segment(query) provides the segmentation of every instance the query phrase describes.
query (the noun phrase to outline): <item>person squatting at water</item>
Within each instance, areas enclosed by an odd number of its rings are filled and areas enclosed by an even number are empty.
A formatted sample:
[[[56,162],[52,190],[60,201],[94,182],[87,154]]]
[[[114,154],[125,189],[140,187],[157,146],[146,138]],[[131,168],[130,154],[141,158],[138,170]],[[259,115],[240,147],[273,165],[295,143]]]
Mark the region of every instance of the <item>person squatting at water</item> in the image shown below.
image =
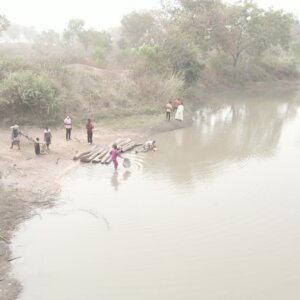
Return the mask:
[[[91,119],[88,119],[86,124],[87,136],[87,140],[89,144],[92,144],[93,142],[93,129],[94,127],[91,121]]]
[[[135,153],[138,154],[140,152],[147,152],[151,150],[156,151],[157,149],[156,145],[156,141],[148,140],[150,141],[146,141],[143,145],[142,149],[140,150],[136,150]]]
[[[44,132],[44,141],[46,144],[47,150],[49,150],[49,145],[51,144],[52,134],[50,129],[46,126]]]
[[[156,141],[153,140],[153,141],[150,140],[146,142],[145,143],[143,146],[143,151],[146,152],[150,151],[151,150],[155,151],[157,150],[156,145]]]
[[[116,143],[115,145],[114,143],[113,148],[110,152],[112,161],[114,165],[114,169],[117,170],[118,166],[117,156],[118,157],[119,157],[123,159],[124,159],[121,155],[118,149]]]
[[[20,150],[20,140],[19,131],[19,127],[17,124],[10,127],[12,129],[11,136],[11,147],[10,147],[12,150],[14,145],[18,145],[18,150]]]
[[[64,124],[66,129],[66,140],[71,140],[72,123],[72,121],[70,117],[71,116],[67,116],[64,120]]]

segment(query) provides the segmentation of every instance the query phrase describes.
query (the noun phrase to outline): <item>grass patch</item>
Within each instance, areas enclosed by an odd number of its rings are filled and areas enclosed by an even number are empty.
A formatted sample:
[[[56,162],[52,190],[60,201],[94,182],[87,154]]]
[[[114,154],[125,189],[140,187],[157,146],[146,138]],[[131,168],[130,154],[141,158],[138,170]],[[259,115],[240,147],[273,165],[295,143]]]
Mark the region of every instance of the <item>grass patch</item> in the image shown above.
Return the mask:
[[[102,127],[111,129],[116,130],[129,130],[149,128],[153,127],[157,125],[163,120],[164,120],[164,115],[162,114],[151,114],[153,115],[145,114],[137,114],[139,115],[123,116],[108,118],[103,118],[96,123]]]

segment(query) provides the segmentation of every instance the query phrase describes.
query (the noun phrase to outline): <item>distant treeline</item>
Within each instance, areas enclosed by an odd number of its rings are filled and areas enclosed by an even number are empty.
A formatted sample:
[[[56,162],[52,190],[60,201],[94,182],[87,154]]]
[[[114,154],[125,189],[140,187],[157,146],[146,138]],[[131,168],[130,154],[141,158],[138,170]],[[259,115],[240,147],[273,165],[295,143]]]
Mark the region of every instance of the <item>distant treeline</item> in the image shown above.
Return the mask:
[[[121,27],[109,31],[101,31],[87,28],[84,21],[79,19],[71,19],[62,34],[51,30],[38,32],[31,28],[11,24],[4,15],[0,15],[0,116],[10,121],[16,118],[25,122],[40,123],[56,123],[67,112],[74,111],[99,117],[133,113],[154,113],[160,111],[164,103],[176,97],[191,97],[191,91],[198,87],[214,87],[220,85],[243,84],[247,82],[297,78],[300,52],[300,27],[298,21],[292,14],[279,10],[270,9],[266,10],[259,8],[253,1],[243,1],[232,5],[218,0],[163,0],[161,10],[133,12],[125,16],[121,22]],[[82,79],[82,88],[74,88],[74,74],[67,67],[74,64],[122,72],[122,80],[117,77],[106,80],[104,72],[89,81]],[[82,66],[83,76],[87,74]],[[97,86],[97,78],[102,83]]]

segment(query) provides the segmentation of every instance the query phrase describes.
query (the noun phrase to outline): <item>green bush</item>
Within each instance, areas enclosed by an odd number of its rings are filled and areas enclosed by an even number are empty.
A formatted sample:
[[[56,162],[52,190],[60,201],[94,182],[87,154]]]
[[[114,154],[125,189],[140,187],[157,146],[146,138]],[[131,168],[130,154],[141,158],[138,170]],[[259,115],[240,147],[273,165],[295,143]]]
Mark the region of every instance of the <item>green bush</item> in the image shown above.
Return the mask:
[[[21,71],[13,73],[1,82],[0,87],[0,102],[1,112],[7,116],[9,116],[14,119],[28,119],[29,122],[33,124],[41,124],[41,125],[50,120],[50,122],[56,119],[59,108],[59,95],[58,90],[54,82],[45,74],[35,74],[30,71]]]
[[[92,52],[92,57],[96,62],[99,66],[102,66],[104,63],[106,59],[107,55],[107,49],[106,49],[102,47],[99,47],[95,48]]]
[[[299,74],[298,75],[297,65],[294,59],[290,57],[287,57],[269,56],[262,61],[261,65],[264,70],[270,74],[274,75],[276,78],[280,79],[293,78],[297,78]]]

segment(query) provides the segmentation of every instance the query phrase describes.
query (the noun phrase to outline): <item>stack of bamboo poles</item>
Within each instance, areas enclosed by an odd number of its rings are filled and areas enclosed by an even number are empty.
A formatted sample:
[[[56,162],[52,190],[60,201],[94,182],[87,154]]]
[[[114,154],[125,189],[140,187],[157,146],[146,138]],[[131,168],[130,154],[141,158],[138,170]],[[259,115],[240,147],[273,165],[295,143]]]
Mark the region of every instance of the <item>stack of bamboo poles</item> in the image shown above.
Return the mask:
[[[108,164],[111,162],[111,157],[110,153],[113,144],[116,144],[120,152],[125,152],[130,150],[137,146],[139,146],[142,144],[138,144],[134,141],[129,138],[125,139],[119,139],[114,142],[106,147],[103,147],[95,146],[88,150],[77,154],[72,158],[75,160],[79,160],[82,162],[90,163],[89,162],[95,163]]]

